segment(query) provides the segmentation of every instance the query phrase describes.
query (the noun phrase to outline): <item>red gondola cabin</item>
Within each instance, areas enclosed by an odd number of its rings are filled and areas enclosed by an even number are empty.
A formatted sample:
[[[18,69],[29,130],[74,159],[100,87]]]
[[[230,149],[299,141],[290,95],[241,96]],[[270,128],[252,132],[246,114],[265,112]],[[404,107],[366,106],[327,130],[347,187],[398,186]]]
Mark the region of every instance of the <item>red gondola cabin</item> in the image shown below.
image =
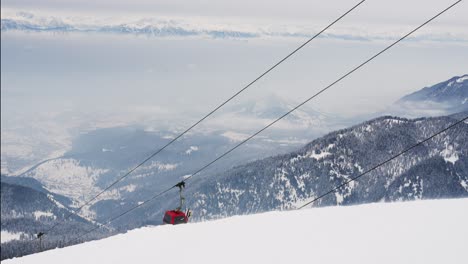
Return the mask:
[[[182,211],[174,210],[168,210],[170,211],[166,211],[164,216],[163,221],[166,224],[170,224],[174,225],[179,224],[183,224],[188,222],[188,218],[186,214]]]
[[[185,187],[185,182],[183,181],[175,185],[174,187],[178,187],[179,189],[180,202],[179,207],[178,207],[174,210],[170,210],[166,211],[164,216],[163,219],[163,223],[166,224],[173,224],[171,225],[183,224],[187,223],[191,215],[191,212],[189,208],[185,213],[182,209],[184,207],[185,199],[183,195],[183,190]]]

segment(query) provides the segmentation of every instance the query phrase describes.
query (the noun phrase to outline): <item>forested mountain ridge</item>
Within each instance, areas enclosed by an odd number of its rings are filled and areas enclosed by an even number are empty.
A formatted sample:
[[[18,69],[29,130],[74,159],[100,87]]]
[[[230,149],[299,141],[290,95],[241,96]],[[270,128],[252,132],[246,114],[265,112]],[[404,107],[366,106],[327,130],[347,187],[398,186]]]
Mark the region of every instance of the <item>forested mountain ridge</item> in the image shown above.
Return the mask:
[[[457,115],[432,118],[409,119],[387,116],[374,119],[349,128],[330,133],[322,138],[316,139],[297,151],[256,161],[245,165],[236,167],[199,186],[192,191],[193,208],[197,219],[205,219],[240,214],[247,214],[272,210],[292,208],[322,194],[369,169],[374,166],[466,116],[468,111]],[[468,124],[465,122],[442,134],[364,176],[357,181],[342,187],[336,192],[317,201],[314,206],[344,205],[373,202],[439,198],[462,197],[468,196],[468,132]]]
[[[1,189],[1,228],[2,232],[1,255],[1,259],[9,258],[33,253],[37,252],[41,249],[48,249],[68,245],[70,241],[83,232],[95,226],[95,224],[74,214],[70,215],[69,209],[55,199],[53,194],[40,191],[24,186],[4,182],[3,180],[9,178],[2,176]],[[110,234],[109,230],[103,229],[98,232],[92,234],[92,238],[98,238],[105,234]],[[36,236],[40,232],[47,232],[41,245]],[[54,229],[49,232],[47,231],[56,224],[58,224]]]

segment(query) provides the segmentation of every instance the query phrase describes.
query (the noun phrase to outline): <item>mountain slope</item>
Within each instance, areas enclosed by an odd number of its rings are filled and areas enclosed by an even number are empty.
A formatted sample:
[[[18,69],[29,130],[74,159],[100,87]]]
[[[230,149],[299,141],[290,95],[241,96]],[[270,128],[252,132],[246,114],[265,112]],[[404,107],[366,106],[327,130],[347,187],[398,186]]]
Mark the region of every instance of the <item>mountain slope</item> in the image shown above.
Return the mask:
[[[350,128],[333,132],[308,144],[300,150],[287,154],[260,160],[234,168],[207,181],[193,187],[189,196],[193,202],[189,205],[193,208],[197,219],[215,218],[239,214],[247,214],[272,210],[293,208],[337,186],[455,122],[455,116],[433,118],[407,119],[387,116],[375,119]],[[382,201],[391,201],[448,197],[468,197],[468,123],[463,123],[449,131],[385,165],[316,202],[315,206],[344,205]]]
[[[46,235],[43,244],[43,249],[48,249],[67,245],[69,238],[76,234],[92,228],[94,224],[80,217],[73,215],[69,218],[64,218],[71,212],[54,198],[52,194],[38,191],[28,187],[8,183],[1,181],[1,228],[2,232],[1,255],[1,259],[9,258],[33,253],[39,250],[38,240],[35,239],[35,235],[40,232],[44,232],[57,223],[61,223],[55,229]],[[102,233],[97,233],[92,236],[96,238],[102,237]]]
[[[53,193],[44,188],[44,186],[38,181],[32,178],[25,177],[11,176],[1,175],[1,182],[3,183],[7,183],[12,185],[16,185],[26,187],[46,194],[50,197],[53,197],[53,199],[61,204],[66,207],[69,207],[72,203],[71,199],[67,197],[59,195],[55,193]]]
[[[411,105],[414,108],[430,108],[428,110],[435,107],[445,109],[447,113],[453,113],[468,110],[468,74],[453,77],[452,78],[429,87],[424,88],[401,98],[397,103],[398,105],[407,106]]]
[[[39,263],[58,264],[109,263],[116,264],[143,263],[225,263],[229,264],[248,263],[381,263],[450,263],[457,264],[466,262],[466,246],[468,214],[468,199],[457,200],[441,200],[400,203],[380,203],[356,206],[319,208],[298,211],[276,212],[238,217],[200,223],[175,226],[146,227],[123,234],[101,240],[6,261],[5,264],[34,264]]]

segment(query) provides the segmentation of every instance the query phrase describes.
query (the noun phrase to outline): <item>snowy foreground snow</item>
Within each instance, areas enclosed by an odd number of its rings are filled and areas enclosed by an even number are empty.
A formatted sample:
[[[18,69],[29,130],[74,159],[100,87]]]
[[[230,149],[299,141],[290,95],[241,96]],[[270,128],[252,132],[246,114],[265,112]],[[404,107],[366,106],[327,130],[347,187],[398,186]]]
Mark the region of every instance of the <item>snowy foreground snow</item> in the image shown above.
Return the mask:
[[[273,212],[255,215],[234,217],[215,221],[175,226],[146,227],[102,240],[50,251],[2,262],[6,264],[23,263],[71,264],[106,263],[119,264],[140,263],[204,263],[362,263],[467,263],[466,246],[468,242],[468,199],[423,201],[387,204],[382,203],[345,207],[333,207],[284,212]]]

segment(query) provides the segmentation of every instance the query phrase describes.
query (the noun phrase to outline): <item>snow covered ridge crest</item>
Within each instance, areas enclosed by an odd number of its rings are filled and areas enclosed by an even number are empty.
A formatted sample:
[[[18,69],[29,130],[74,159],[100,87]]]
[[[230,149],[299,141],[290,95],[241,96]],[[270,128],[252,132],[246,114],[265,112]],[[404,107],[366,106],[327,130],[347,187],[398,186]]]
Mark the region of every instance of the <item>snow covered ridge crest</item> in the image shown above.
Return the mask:
[[[223,19],[211,19],[168,17],[134,17],[130,18],[114,17],[104,17],[74,16],[27,12],[15,10],[2,10],[1,27],[1,32],[12,31],[41,32],[67,32],[100,33],[130,34],[143,35],[155,37],[191,37],[231,39],[282,38],[308,38],[314,35],[321,29],[316,25],[291,24],[285,25],[259,24],[248,24],[236,22],[227,22]],[[382,40],[394,40],[399,38],[401,34],[390,28],[381,27],[372,29],[368,26],[357,25],[344,27],[339,25],[322,34],[322,38],[365,41]],[[431,32],[421,33],[417,32],[407,39],[415,41],[456,42],[468,42],[468,33],[461,28],[451,27],[450,29],[433,27]]]

